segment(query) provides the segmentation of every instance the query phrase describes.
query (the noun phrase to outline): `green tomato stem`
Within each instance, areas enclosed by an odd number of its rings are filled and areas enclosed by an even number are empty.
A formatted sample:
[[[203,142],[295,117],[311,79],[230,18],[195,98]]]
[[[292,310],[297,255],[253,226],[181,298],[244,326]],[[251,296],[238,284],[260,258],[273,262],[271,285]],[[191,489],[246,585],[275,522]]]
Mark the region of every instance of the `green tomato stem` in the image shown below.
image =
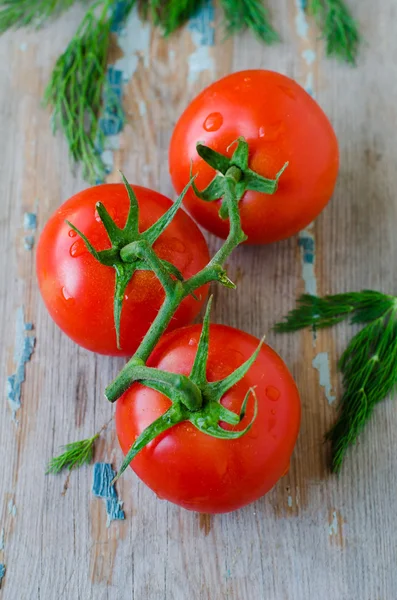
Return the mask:
[[[133,242],[121,249],[121,257],[123,261],[128,261],[137,256],[145,261],[157,276],[165,289],[166,297],[162,306],[135,354],[106,389],[105,396],[110,402],[114,402],[126,391],[133,381],[137,381],[136,358],[144,364],[161,337],[165,332],[176,311],[182,300],[199,288],[212,281],[219,281],[229,287],[233,287],[222,269],[222,265],[233,251],[246,237],[242,230],[237,197],[235,190],[236,183],[241,179],[242,173],[238,167],[232,166],[228,170],[225,176],[225,190],[224,201],[227,207],[230,224],[229,234],[224,244],[210,262],[203,270],[187,280],[182,282],[173,280],[152,248],[143,241]],[[198,406],[197,398],[192,397],[190,401],[183,401],[184,405]]]

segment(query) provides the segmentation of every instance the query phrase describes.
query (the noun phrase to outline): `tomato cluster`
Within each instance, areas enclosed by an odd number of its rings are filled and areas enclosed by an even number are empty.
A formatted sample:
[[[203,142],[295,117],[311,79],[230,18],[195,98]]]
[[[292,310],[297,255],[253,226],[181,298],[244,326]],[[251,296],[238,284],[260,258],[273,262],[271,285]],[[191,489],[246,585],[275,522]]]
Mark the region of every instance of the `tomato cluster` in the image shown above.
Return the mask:
[[[239,202],[241,225],[249,243],[270,243],[293,235],[312,221],[326,205],[332,195],[338,171],[338,144],[331,125],[319,106],[297,83],[278,73],[257,70],[235,73],[209,86],[190,104],[177,123],[170,143],[169,164],[171,177],[178,194],[189,182],[192,170],[197,176],[195,183],[199,190],[206,188],[217,175],[216,171],[196,153],[196,143],[201,140],[209,148],[233,161],[232,143],[243,137],[248,144],[250,169],[264,178],[274,179],[284,164],[289,163],[273,196],[248,186]],[[164,431],[147,443],[130,464],[138,476],[161,497],[192,510],[213,513],[234,510],[257,499],[270,490],[288,469],[300,425],[300,401],[296,385],[282,359],[267,345],[263,345],[249,371],[221,397],[221,406],[237,414],[242,411],[241,422],[236,425],[220,422],[221,431],[248,429],[241,437],[230,439],[205,434],[187,419]],[[43,230],[37,249],[37,275],[42,296],[52,318],[69,337],[88,350],[111,355],[134,355],[163,305],[165,296],[162,284],[153,271],[140,268],[134,273],[125,289],[121,313],[119,346],[116,339],[114,296],[119,263],[111,265],[111,252],[120,259],[120,247],[109,242],[110,225],[98,216],[97,201],[105,207],[110,219],[121,231],[129,218],[129,196],[123,184],[100,185],[77,194],[62,205],[50,219]],[[207,296],[209,286],[205,285],[183,299],[158,345],[154,349],[145,366],[188,377],[192,371],[202,329],[200,325],[189,325],[198,314]],[[198,225],[180,208],[169,225],[152,246],[164,269],[173,264],[172,277],[187,280],[203,270],[209,261],[208,247]],[[171,402],[162,387],[134,382],[116,403],[116,428],[121,447],[126,454],[146,428],[169,409]],[[259,342],[243,331],[213,324],[210,328],[206,374],[208,382],[215,382],[227,377],[249,359]],[[221,198],[205,202],[190,187],[185,198],[185,205],[194,219],[207,230],[225,239],[229,232],[228,219],[220,216]],[[139,211],[139,232],[148,231],[172,206],[171,200],[154,191],[134,185]],[[256,401],[245,404],[247,390],[254,390]],[[96,258],[102,251],[109,251],[103,264]],[[242,170],[241,178],[248,177],[250,172]]]

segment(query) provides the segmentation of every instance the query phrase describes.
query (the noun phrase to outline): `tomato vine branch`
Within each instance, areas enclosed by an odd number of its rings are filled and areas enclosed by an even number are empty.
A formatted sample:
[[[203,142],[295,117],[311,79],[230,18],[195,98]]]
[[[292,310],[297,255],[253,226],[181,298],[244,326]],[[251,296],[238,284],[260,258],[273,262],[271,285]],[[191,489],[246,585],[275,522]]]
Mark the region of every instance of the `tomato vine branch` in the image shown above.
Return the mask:
[[[212,281],[217,281],[229,288],[235,287],[226,274],[223,264],[237,246],[246,239],[241,224],[239,203],[246,190],[258,189],[272,195],[277,190],[278,180],[286,166],[280,171],[275,180],[264,179],[248,167],[248,145],[244,138],[236,140],[236,149],[230,159],[200,144],[196,147],[199,154],[218,172],[204,193],[208,201],[221,200],[221,211],[224,218],[228,218],[230,226],[228,237],[219,250],[203,270],[186,280],[175,268],[159,258],[152,244],[169,224],[177,212],[190,185],[198,195],[202,194],[194,184],[194,176],[171,208],[153,225],[141,233],[138,226],[139,208],[133,189],[123,177],[130,203],[130,207],[125,226],[118,228],[103,205],[97,205],[97,211],[112,244],[111,249],[98,252],[82,232],[69,224],[82,238],[88,250],[100,263],[116,270],[115,298],[115,327],[119,341],[121,303],[118,299],[136,270],[149,269],[156,275],[165,291],[165,299],[157,315],[135,353],[105,391],[108,401],[115,402],[135,381],[159,391],[170,399],[172,404],[169,410],[153,423],[138,437],[126,457],[117,477],[123,472],[137,453],[157,435],[181,421],[189,420],[195,427],[206,434],[224,439],[237,439],[248,431],[256,417],[256,398],[254,390],[248,390],[239,414],[235,414],[222,406],[221,399],[226,392],[243,378],[257,357],[261,347],[262,341],[252,356],[225,379],[209,383],[206,376],[211,299],[208,304],[196,357],[190,376],[167,372],[146,366],[146,362],[168,326],[180,304],[185,298]],[[220,426],[220,420],[232,425],[238,425],[244,417],[247,404],[251,394],[255,402],[254,416],[249,424],[242,430],[227,430]],[[129,280],[124,279],[126,272]]]

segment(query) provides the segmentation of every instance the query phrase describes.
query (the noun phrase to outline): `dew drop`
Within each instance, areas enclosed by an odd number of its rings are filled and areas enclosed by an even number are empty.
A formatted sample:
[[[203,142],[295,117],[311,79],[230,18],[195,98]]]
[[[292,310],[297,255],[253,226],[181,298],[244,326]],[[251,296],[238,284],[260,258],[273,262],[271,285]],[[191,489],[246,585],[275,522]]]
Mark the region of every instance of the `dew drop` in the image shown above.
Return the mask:
[[[258,134],[260,138],[263,138],[265,135],[265,130],[264,126],[261,126],[258,131]]]
[[[269,419],[268,424],[268,432],[271,432],[274,428],[275,427],[277,422],[275,418],[273,417]]]
[[[218,112],[214,112],[207,116],[207,117],[204,122],[203,127],[206,131],[210,132],[214,132],[219,130],[223,123],[223,119],[222,115]]]
[[[83,240],[80,239],[75,242],[74,242],[70,248],[70,255],[74,258],[76,258],[80,256],[88,251]]]
[[[71,295],[68,291],[66,287],[62,287],[62,294],[65,299],[65,300],[69,300],[73,299]]]
[[[74,236],[75,238],[77,234],[76,233],[74,230],[69,230],[68,235],[73,238]]]
[[[193,346],[197,345],[197,342],[195,338],[191,338],[188,343],[189,346]]]
[[[272,401],[276,401],[279,399],[280,395],[280,391],[276,388],[273,386],[267,386],[266,390],[265,391],[267,397]]]
[[[283,91],[287,96],[294,100],[296,100],[296,95],[294,91],[289,87],[284,85],[278,85],[279,89]]]

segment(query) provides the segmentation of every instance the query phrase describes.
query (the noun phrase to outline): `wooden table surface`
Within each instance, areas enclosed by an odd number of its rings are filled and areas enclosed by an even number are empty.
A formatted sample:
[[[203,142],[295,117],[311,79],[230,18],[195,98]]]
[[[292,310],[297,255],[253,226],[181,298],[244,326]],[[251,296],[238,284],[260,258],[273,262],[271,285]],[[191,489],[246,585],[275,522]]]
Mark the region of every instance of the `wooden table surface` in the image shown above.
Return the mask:
[[[365,35],[357,70],[326,59],[316,27],[303,15],[299,0],[270,1],[274,23],[284,42],[268,49],[248,35],[222,43],[219,14],[208,5],[190,25],[166,42],[146,24],[137,32],[137,15],[133,15],[120,34],[110,77],[123,88],[129,122],[122,135],[107,137],[106,159],[115,168],[108,181],[117,181],[116,168],[122,168],[131,181],[173,194],[167,168],[167,148],[174,123],[189,100],[207,83],[231,71],[254,67],[280,70],[311,90],[332,121],[340,141],[341,171],[334,198],[316,222],[299,236],[271,247],[238,249],[229,261],[230,277],[240,284],[236,292],[215,288],[214,320],[238,327],[258,336],[268,331],[268,341],[283,356],[298,382],[303,404],[303,423],[290,471],[266,497],[236,513],[214,517],[190,513],[157,499],[129,470],[117,486],[126,519],[107,524],[105,502],[92,494],[92,465],[66,476],[44,476],[46,462],[63,443],[90,436],[110,419],[114,408],[103,399],[103,390],[124,361],[96,356],[78,348],[53,325],[39,296],[34,272],[35,244],[48,216],[66,199],[86,185],[71,172],[66,144],[61,135],[51,136],[47,114],[39,104],[54,61],[77,26],[82,12],[77,8],[41,32],[14,31],[0,38],[0,207],[0,337],[2,401],[0,405],[0,562],[6,569],[0,592],[0,600],[100,600],[104,599],[169,600],[395,600],[397,596],[397,411],[392,399],[380,405],[357,446],[350,453],[339,480],[327,472],[327,450],[322,443],[323,434],[336,417],[336,402],[341,390],[334,364],[350,333],[347,327],[319,333],[315,344],[310,331],[290,337],[271,334],[271,325],[293,307],[296,296],[305,289],[322,293],[374,288],[393,293],[397,288],[394,258],[397,248],[397,35],[397,4],[394,0],[350,2]],[[121,455],[111,424],[96,448],[95,461],[120,465]],[[108,122],[110,134],[117,130],[117,123]],[[211,237],[211,250],[220,243]],[[21,386],[21,408],[18,404],[19,382]]]

